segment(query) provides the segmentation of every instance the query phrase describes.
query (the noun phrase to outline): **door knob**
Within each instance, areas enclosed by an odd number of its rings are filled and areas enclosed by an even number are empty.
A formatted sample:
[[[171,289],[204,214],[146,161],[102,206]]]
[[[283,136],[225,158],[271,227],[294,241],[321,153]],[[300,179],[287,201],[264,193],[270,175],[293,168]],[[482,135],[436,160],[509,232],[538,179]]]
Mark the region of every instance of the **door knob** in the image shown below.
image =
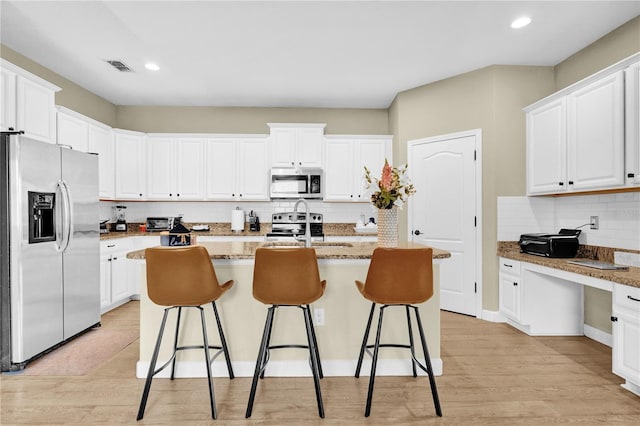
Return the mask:
[[[421,233],[421,231],[419,230],[415,230],[414,233],[416,236],[420,235]]]

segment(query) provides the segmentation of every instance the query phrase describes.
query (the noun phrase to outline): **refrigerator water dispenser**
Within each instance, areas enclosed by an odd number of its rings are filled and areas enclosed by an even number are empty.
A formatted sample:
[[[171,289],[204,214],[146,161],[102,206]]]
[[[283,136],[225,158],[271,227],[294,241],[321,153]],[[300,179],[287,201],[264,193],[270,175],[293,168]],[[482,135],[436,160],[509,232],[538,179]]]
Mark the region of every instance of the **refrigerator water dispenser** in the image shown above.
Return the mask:
[[[28,242],[31,244],[51,241],[55,241],[56,237],[55,232],[55,193],[28,192],[29,214],[29,237]]]

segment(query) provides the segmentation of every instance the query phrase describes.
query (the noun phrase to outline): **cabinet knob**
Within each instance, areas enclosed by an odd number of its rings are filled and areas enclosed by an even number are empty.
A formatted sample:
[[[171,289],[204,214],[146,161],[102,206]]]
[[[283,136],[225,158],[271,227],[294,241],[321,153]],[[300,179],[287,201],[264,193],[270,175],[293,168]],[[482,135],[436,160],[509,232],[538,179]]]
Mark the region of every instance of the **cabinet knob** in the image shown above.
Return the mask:
[[[232,193],[232,196],[235,197],[235,193]]]
[[[291,165],[295,165],[295,162],[291,162]]]
[[[243,195],[244,194],[239,194],[239,197],[242,197]]]
[[[558,182],[559,186],[563,186],[564,184],[564,182]]]
[[[574,183],[574,182],[570,180],[568,183],[569,185],[573,185]]]
[[[353,198],[353,194],[352,195],[351,193],[350,198]]]
[[[518,283],[516,282],[513,283],[514,286],[518,286]]]
[[[635,174],[633,173],[628,173],[627,176],[629,178],[634,178],[635,176]]]
[[[170,198],[172,195],[172,193],[169,193]]]
[[[414,235],[419,236],[417,235],[421,235],[421,231],[419,230],[415,230],[414,233]]]
[[[139,193],[139,195],[141,198],[143,194],[141,193]]]
[[[618,318],[614,316],[611,316],[611,321],[613,322],[617,322],[618,320]]]
[[[175,195],[178,197],[181,195],[179,193]]]

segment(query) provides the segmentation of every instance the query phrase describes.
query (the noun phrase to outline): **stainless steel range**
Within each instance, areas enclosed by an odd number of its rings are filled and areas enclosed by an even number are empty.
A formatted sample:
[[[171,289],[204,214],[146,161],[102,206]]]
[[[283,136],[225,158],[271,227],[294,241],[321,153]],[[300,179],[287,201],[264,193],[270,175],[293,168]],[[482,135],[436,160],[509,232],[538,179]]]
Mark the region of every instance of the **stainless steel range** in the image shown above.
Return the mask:
[[[272,231],[266,234],[267,241],[296,241],[296,236],[304,236],[306,228],[305,217],[305,212],[283,212],[272,214]],[[312,241],[324,241],[323,224],[323,218],[322,214],[316,213],[309,213],[310,230]]]

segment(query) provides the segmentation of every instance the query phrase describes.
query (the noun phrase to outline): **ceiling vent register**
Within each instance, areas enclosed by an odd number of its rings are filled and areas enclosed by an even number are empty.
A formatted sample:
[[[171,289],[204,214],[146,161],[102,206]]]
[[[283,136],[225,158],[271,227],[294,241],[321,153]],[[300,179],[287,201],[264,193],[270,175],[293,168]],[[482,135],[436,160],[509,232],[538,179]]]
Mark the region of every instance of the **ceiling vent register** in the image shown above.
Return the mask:
[[[124,72],[134,72],[133,69],[128,66],[121,61],[117,60],[106,60],[107,64],[108,63],[119,71]]]

